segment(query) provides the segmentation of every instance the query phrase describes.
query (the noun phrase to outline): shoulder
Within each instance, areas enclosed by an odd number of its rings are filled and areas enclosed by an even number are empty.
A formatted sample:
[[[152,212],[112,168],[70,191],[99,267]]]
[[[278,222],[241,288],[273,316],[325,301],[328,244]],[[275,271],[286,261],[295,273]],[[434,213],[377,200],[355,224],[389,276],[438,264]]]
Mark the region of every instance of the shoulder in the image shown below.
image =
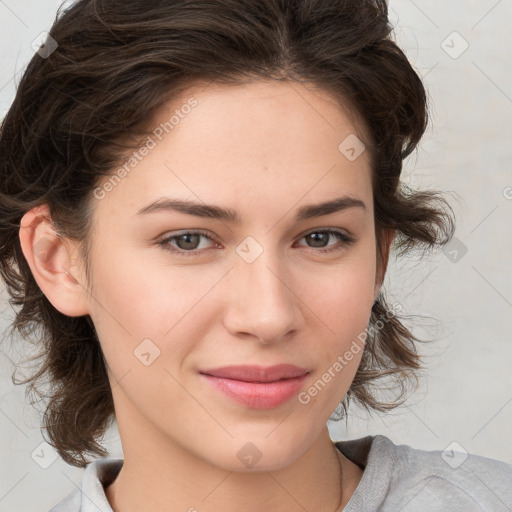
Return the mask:
[[[387,438],[379,442],[392,445],[387,450],[397,453],[398,461],[396,477],[392,484],[397,495],[406,490],[408,501],[411,505],[410,510],[414,510],[414,502],[424,504],[424,509],[435,510],[493,511],[508,510],[512,507],[512,465],[493,459],[467,453],[462,447],[430,451],[413,448],[407,445],[395,445]]]
[[[336,443],[347,456],[353,455],[366,466],[360,483],[353,497],[355,502],[369,498],[376,510],[384,512],[398,509],[403,512],[422,511],[464,512],[501,511],[512,510],[512,465],[498,460],[467,453],[461,448],[444,450],[420,450],[404,444],[398,445],[385,436],[377,435],[346,442]],[[347,507],[345,512],[351,512],[352,508]]]
[[[82,476],[81,481],[75,489],[48,512],[113,512],[105,493],[104,487],[109,485],[116,477],[122,467],[123,459],[100,458],[87,465]]]

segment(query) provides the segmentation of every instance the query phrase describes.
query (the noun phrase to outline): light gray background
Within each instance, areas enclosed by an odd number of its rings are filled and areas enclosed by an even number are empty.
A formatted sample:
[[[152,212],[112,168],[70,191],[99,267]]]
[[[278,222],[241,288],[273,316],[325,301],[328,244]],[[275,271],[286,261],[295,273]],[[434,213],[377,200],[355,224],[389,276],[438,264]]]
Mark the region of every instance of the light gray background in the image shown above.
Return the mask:
[[[391,302],[398,299],[407,313],[431,316],[437,320],[420,319],[415,333],[440,340],[421,352],[426,355],[427,365],[421,387],[406,405],[392,413],[370,417],[355,407],[347,424],[328,424],[334,440],[355,438],[370,434],[385,434],[398,443],[405,443],[418,448],[443,450],[455,441],[468,452],[512,462],[510,435],[512,423],[512,346],[511,339],[512,317],[511,227],[512,215],[512,82],[510,53],[512,49],[512,0],[453,0],[391,0],[390,11],[396,26],[395,35],[427,85],[432,105],[432,122],[419,151],[407,161],[404,180],[413,187],[432,188],[454,192],[452,203],[458,217],[456,253],[441,252],[427,259],[391,260],[385,284]],[[51,450],[44,444],[39,428],[39,417],[30,405],[25,404],[24,387],[11,384],[12,367],[9,361],[21,357],[3,340],[0,364],[1,393],[0,400],[0,512],[19,510],[26,512],[47,511],[74,488],[81,478],[82,470],[68,466],[59,458],[45,470],[33,459],[51,463]],[[5,112],[14,96],[17,78],[32,55],[31,42],[44,30],[49,30],[60,1],[0,0],[0,115]],[[0,304],[0,329],[5,329],[13,317],[3,289]],[[106,444],[112,457],[123,457],[116,431],[111,431]],[[461,55],[466,40],[469,47]]]

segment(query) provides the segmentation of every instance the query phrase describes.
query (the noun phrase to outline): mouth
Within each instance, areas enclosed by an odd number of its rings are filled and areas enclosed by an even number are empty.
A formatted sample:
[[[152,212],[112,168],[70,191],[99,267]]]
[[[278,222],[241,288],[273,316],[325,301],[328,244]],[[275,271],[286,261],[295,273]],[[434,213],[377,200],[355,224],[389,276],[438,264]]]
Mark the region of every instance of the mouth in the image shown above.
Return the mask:
[[[264,383],[277,382],[283,380],[294,379],[308,374],[310,370],[290,364],[280,364],[266,367],[250,365],[240,365],[201,370],[201,374],[219,378],[228,379],[246,382],[259,383]]]
[[[310,372],[305,369],[289,365],[277,365],[266,369],[259,367],[233,367],[211,370],[206,370],[199,372],[202,379],[225,396],[241,405],[255,409],[273,409],[282,405],[298,394]]]

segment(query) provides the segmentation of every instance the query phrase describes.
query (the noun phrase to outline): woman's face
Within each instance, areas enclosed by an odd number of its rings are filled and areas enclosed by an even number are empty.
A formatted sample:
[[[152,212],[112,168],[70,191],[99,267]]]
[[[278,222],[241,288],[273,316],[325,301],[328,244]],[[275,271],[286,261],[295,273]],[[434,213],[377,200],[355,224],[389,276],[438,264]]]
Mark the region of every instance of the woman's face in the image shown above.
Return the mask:
[[[356,137],[356,129],[328,94],[293,83],[256,82],[242,86],[195,87],[159,111],[149,138],[111,179],[105,179],[95,191],[90,261],[92,287],[88,306],[108,365],[123,451],[143,455],[176,446],[227,470],[244,471],[243,455],[261,457],[258,468],[271,470],[293,461],[313,443],[351,384],[362,356],[361,334],[368,325],[371,308],[379,289],[376,274],[376,248],[369,154]],[[287,362],[310,371],[288,400],[256,391],[253,399],[239,400],[220,391],[201,371],[233,365],[271,366]],[[312,206],[334,201],[346,197],[344,207],[316,211]],[[186,212],[171,208],[171,201],[191,204]],[[239,220],[211,213],[218,212],[232,211]]]

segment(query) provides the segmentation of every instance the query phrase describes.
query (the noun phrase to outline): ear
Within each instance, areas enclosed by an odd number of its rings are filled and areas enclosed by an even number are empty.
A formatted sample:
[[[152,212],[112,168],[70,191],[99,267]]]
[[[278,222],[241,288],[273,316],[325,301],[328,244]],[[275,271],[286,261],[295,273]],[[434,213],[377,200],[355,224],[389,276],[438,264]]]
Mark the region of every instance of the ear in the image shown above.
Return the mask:
[[[374,302],[375,302],[380,292],[386,272],[389,259],[390,249],[392,243],[396,232],[397,231],[389,229],[384,232],[382,241],[381,246],[381,258],[378,258],[377,263],[377,268],[375,286],[374,298]]]
[[[45,296],[58,311],[68,316],[81,316],[89,313],[86,286],[82,284],[83,274],[81,262],[78,257],[78,246],[75,242],[65,238],[57,233],[51,221],[47,204],[33,208],[21,218],[19,234],[21,248],[33,275],[35,280]]]

